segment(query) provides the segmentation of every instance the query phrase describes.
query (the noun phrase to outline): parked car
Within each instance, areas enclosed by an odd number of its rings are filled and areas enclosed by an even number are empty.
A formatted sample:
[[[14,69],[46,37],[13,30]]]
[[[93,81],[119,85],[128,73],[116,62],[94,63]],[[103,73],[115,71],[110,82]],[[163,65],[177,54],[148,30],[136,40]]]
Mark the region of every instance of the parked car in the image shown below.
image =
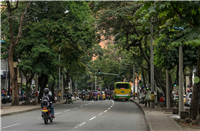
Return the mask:
[[[185,106],[190,106],[191,105],[192,93],[193,92],[188,92],[186,96]]]

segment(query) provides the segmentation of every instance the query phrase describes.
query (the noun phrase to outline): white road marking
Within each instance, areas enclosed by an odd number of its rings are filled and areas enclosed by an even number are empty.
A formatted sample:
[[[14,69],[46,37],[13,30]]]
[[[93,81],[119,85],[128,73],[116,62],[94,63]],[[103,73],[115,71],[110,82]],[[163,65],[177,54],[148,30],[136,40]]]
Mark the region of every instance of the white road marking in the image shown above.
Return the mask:
[[[72,109],[78,109],[76,108],[78,107],[74,108]]]
[[[111,107],[113,107],[112,105]]]
[[[21,123],[17,123],[15,124],[4,127],[2,127],[2,129],[14,126],[19,125]]]
[[[35,120],[38,120],[42,118],[42,117],[38,118]]]
[[[100,115],[104,114],[102,113],[98,114]]]
[[[107,109],[110,110],[110,108]]]
[[[83,123],[78,126],[81,126],[83,125],[87,122],[83,122]]]
[[[69,110],[65,110],[65,112],[72,110],[70,108]]]
[[[60,112],[56,113],[54,114],[56,115],[62,113]]]
[[[96,116],[95,116],[90,119],[88,120],[92,120],[96,118]]]
[[[107,110],[106,110],[103,112],[107,112]]]

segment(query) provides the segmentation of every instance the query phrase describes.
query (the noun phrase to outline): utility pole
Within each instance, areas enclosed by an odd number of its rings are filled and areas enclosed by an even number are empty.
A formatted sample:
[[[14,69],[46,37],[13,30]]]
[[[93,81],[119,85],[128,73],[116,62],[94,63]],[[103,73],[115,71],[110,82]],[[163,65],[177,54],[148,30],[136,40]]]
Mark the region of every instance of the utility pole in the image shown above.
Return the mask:
[[[135,98],[135,64],[133,64],[133,90],[134,100]]]
[[[170,95],[169,82],[169,72],[170,71],[166,70],[166,100],[167,104],[166,102],[167,106],[167,110],[171,109],[170,108]]]
[[[154,108],[154,67],[153,60],[154,56],[152,55],[154,55],[153,46],[153,22],[152,24],[153,20],[153,16],[151,19],[151,97],[152,95],[151,101],[152,99],[151,104],[151,108]]]
[[[179,46],[179,114],[180,116],[180,112],[184,110],[183,103],[183,82],[182,84],[183,80],[183,53],[182,46]]]

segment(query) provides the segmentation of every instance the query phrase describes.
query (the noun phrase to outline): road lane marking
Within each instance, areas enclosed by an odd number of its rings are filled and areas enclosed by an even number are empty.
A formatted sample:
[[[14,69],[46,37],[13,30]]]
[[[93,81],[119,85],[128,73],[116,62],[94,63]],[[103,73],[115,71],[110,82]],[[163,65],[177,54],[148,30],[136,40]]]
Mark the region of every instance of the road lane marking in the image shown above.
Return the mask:
[[[98,114],[100,115],[104,114],[102,113]]]
[[[77,106],[76,108],[72,108],[74,109],[78,109]]]
[[[60,112],[56,113],[54,114],[56,115],[62,113]]]
[[[21,123],[18,123],[4,127],[0,128],[2,129],[14,126],[19,125]]]
[[[95,116],[90,119],[88,120],[92,120],[96,118],[96,116]]]
[[[69,110],[65,110],[65,112],[72,110],[70,108]]]
[[[106,110],[103,112],[107,112],[107,110]]]
[[[110,108],[107,109],[110,110]]]
[[[38,120],[42,118],[42,117],[38,118],[35,120]]]
[[[83,122],[83,123],[78,126],[81,126],[83,125],[87,122]]]

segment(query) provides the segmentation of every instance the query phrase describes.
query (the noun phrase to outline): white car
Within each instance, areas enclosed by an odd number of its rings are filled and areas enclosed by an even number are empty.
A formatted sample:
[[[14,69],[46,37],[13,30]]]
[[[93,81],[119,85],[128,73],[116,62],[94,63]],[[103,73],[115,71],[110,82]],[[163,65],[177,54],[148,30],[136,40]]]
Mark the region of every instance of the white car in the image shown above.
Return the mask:
[[[190,106],[191,105],[192,93],[193,92],[188,92],[186,96],[185,106]]]

